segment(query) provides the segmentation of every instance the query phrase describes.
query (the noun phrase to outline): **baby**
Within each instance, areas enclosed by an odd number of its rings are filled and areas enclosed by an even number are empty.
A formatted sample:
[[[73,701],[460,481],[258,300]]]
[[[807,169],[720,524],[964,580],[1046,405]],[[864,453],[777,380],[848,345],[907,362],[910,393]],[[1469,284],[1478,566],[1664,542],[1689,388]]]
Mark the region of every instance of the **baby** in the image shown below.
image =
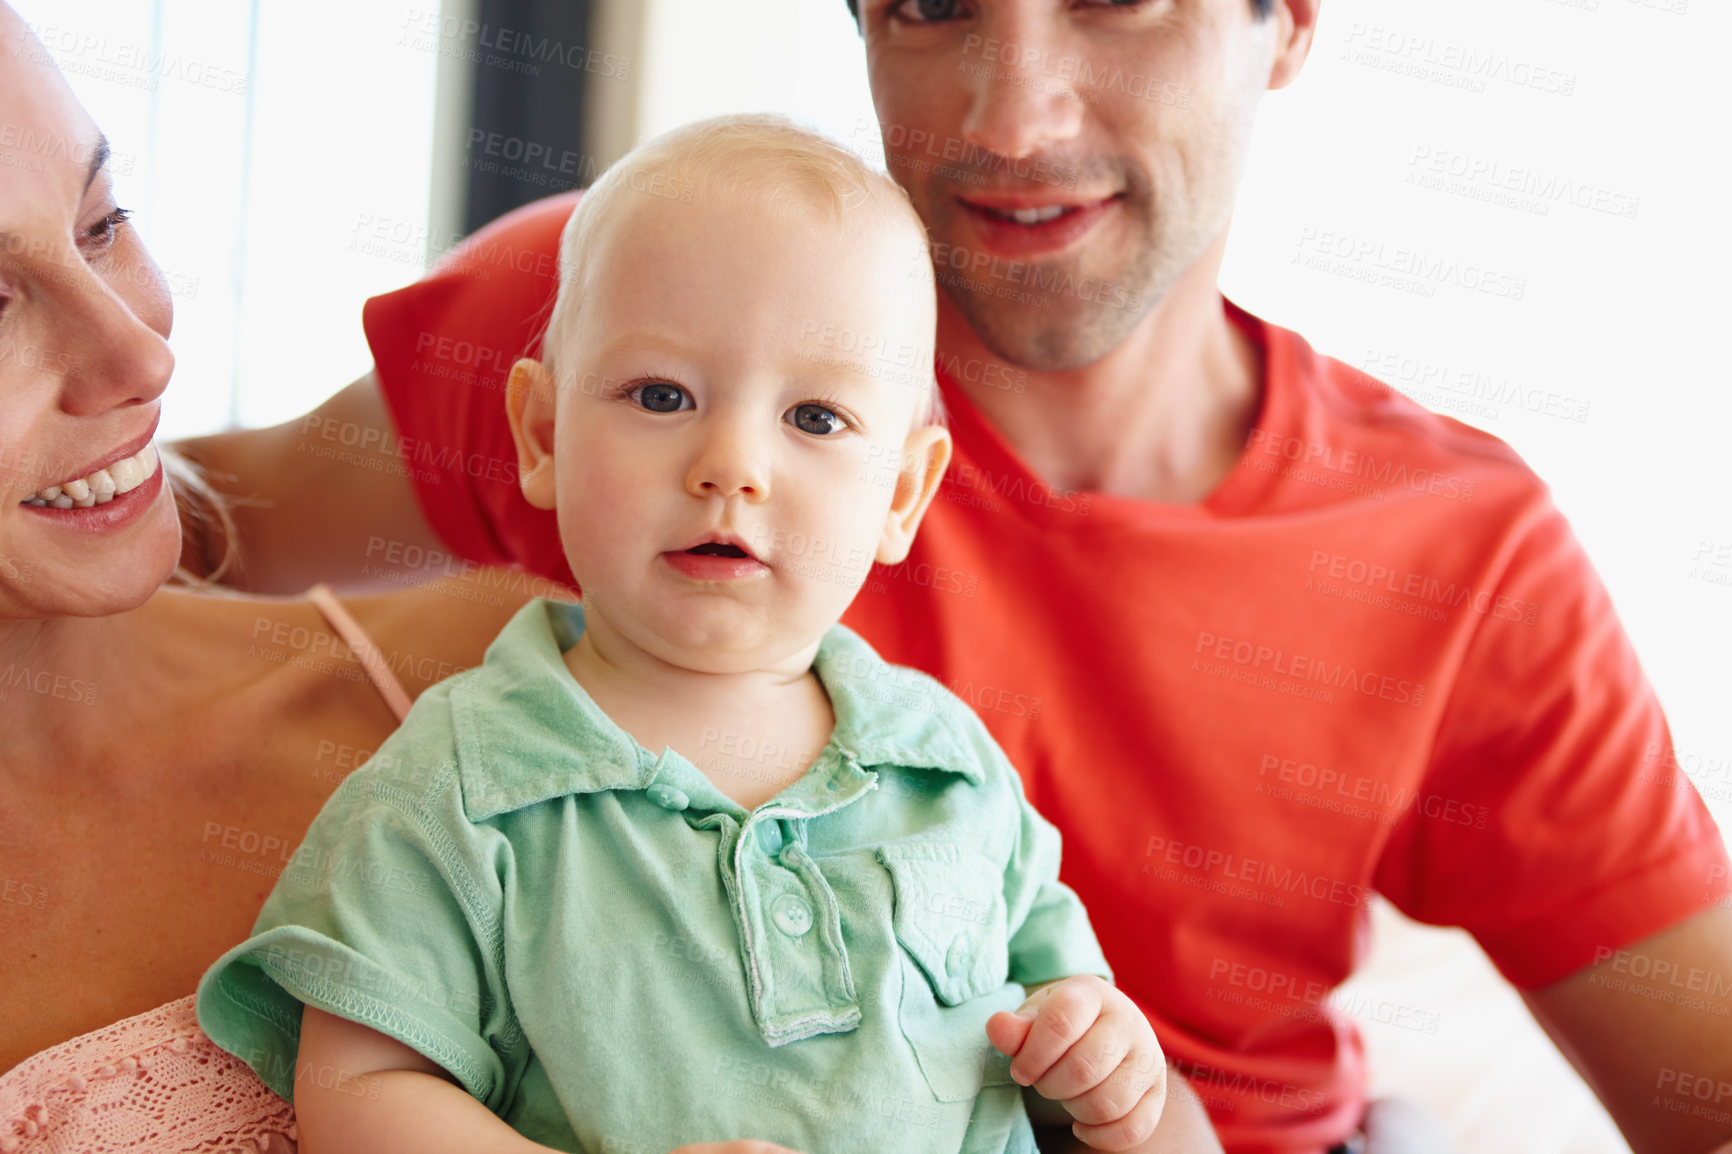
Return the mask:
[[[697,1142],[761,1151],[754,1138],[808,1153],[1034,1151],[1028,1109],[1105,1151],[1146,1142],[1162,1110],[1165,1065],[1147,1020],[1115,987],[1078,899],[1057,880],[1058,833],[1026,803],[1017,775],[969,708],[924,674],[888,665],[839,620],[875,562],[901,562],[949,461],[950,436],[933,418],[934,289],[923,229],[901,189],[837,146],[773,117],[730,117],[681,128],[641,147],[598,179],[567,225],[543,361],[519,361],[506,391],[525,498],[552,510],[584,601],[528,604],[489,649],[484,665],[428,690],[399,731],[332,796],[262,910],[253,938],[226,954],[201,981],[197,1014],[207,1033],[297,1105],[305,1151],[554,1150],[659,1154]],[[817,750],[790,762],[760,750]]]

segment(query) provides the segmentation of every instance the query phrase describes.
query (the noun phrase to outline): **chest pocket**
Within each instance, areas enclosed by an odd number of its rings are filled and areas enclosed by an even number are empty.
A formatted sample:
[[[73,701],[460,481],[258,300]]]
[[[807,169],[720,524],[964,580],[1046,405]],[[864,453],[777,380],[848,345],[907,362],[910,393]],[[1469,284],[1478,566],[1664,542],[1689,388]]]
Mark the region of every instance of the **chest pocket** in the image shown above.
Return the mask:
[[[1013,1010],[1024,1000],[1023,988],[1008,981],[1008,945],[1001,870],[986,858],[948,843],[917,842],[885,844],[876,854],[891,876],[894,891],[893,932],[904,953],[900,1024],[936,1097],[943,1102],[972,1099],[984,1085],[1009,1084],[1008,1061],[993,1049],[983,1033],[986,1019],[999,1010]]]

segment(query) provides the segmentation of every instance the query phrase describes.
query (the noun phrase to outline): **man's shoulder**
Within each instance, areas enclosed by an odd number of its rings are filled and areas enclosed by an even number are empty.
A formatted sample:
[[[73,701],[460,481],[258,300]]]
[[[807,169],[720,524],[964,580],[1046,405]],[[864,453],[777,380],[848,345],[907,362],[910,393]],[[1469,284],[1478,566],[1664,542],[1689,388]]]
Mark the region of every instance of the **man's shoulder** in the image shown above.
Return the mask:
[[[1500,500],[1522,505],[1550,500],[1548,487],[1515,450],[1498,436],[1423,404],[1448,405],[1450,395],[1438,390],[1402,389],[1368,370],[1315,350],[1297,334],[1268,324],[1272,390],[1286,390],[1285,404],[1270,403],[1276,419],[1254,429],[1247,447],[1255,454],[1358,478],[1375,490],[1427,490],[1485,505]]]

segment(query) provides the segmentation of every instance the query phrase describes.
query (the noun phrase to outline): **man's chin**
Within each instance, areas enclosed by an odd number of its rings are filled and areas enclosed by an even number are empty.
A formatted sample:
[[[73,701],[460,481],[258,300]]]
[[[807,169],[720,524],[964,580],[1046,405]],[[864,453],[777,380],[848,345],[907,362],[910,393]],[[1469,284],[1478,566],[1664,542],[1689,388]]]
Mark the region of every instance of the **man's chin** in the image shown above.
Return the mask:
[[[1153,302],[1125,293],[1088,301],[1076,295],[1075,280],[1071,292],[1008,286],[975,289],[965,284],[943,283],[943,290],[983,344],[996,356],[1012,365],[1034,372],[1062,372],[1084,368],[1100,360],[1124,342],[1151,308]],[[1088,282],[1081,291],[1091,291],[1097,282]]]

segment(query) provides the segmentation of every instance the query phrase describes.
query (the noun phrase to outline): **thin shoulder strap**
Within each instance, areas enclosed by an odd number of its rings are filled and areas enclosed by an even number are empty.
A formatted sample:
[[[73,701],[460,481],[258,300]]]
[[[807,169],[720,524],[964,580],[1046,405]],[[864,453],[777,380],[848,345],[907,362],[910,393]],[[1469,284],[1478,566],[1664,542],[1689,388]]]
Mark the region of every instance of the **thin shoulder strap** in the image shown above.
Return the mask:
[[[411,707],[411,700],[400,682],[387,665],[377,646],[348,611],[344,609],[329,586],[322,583],[307,589],[307,597],[325,616],[334,630],[351,648],[369,678],[399,721],[405,718]]]

